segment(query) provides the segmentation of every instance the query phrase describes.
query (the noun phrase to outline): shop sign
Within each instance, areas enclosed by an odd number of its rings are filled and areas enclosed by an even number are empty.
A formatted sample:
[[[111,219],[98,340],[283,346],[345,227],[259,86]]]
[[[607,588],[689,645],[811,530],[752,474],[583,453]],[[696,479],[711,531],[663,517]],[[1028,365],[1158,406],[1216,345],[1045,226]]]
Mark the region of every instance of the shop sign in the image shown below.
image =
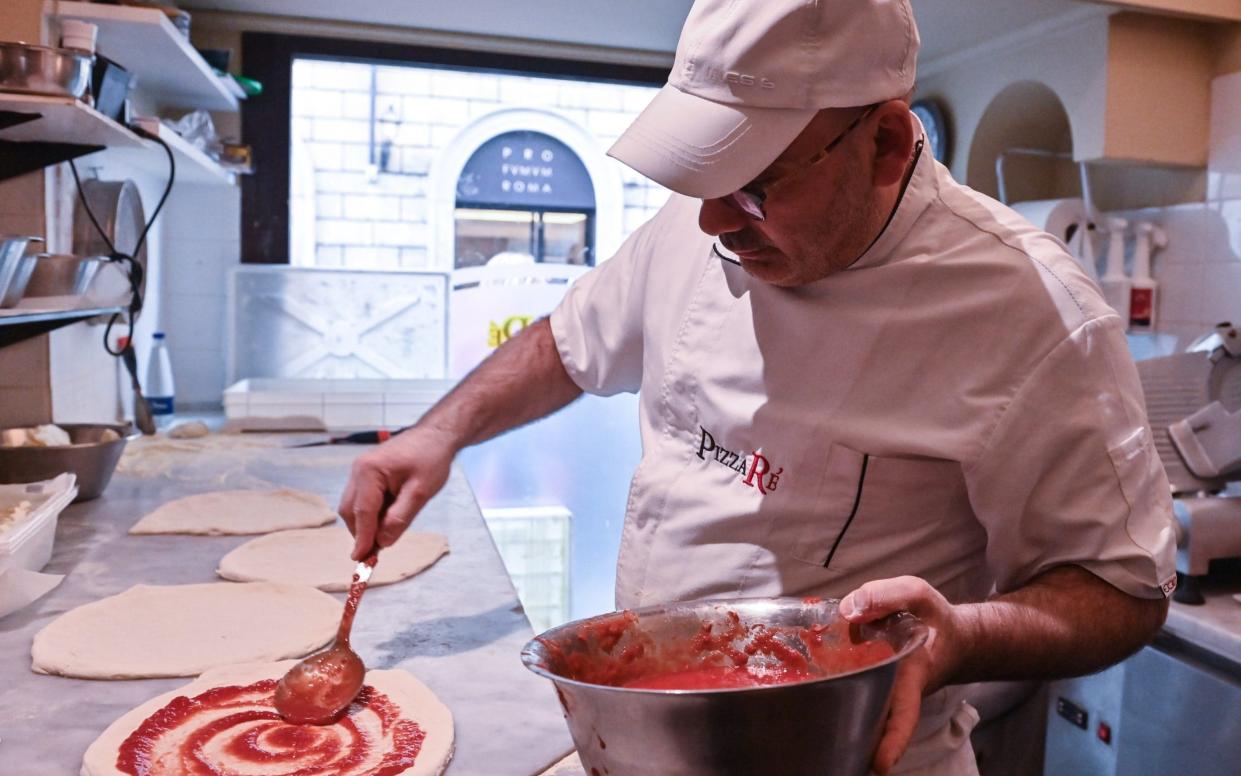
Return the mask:
[[[567,145],[549,135],[528,131],[515,131],[496,136],[479,147],[465,165],[457,185],[457,206],[492,207],[514,209],[555,209],[593,210],[595,206],[593,183],[583,163]]]

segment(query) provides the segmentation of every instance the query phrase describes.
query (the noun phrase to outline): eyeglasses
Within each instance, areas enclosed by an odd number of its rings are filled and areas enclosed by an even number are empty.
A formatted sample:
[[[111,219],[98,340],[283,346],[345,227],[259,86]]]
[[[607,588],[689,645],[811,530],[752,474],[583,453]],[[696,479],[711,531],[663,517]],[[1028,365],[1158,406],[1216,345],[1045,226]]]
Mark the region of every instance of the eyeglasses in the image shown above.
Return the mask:
[[[798,168],[761,186],[750,184],[722,198],[728,204],[756,221],[764,221],[766,216],[764,205],[772,190],[806,173],[825,158],[866,118],[877,108],[878,104],[869,106],[829,143],[823,149],[807,160]]]

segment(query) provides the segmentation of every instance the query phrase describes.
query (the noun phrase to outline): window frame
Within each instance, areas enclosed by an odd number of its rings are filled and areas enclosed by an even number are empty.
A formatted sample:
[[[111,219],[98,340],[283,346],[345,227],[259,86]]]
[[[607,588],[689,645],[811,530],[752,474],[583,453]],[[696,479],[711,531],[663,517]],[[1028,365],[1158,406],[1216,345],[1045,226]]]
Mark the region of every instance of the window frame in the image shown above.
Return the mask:
[[[253,148],[254,173],[241,177],[241,263],[246,264],[289,264],[291,105],[292,62],[296,57],[317,58],[359,62],[368,64],[430,66],[467,71],[555,77],[578,77],[588,80],[648,86],[663,86],[669,74],[666,68],[571,59],[499,53],[462,48],[452,48],[338,38],[302,36],[249,31],[241,34],[241,48],[246,74],[264,84],[263,94],[241,102],[242,140]]]

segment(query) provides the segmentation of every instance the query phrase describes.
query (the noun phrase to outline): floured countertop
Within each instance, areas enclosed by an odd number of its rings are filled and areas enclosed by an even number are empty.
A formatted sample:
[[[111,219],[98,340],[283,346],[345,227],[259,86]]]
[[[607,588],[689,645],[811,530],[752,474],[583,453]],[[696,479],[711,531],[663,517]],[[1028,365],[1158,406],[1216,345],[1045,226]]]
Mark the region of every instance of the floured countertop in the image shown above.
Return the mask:
[[[163,502],[191,493],[234,488],[286,486],[318,493],[335,506],[353,459],[367,447],[333,446],[285,450],[286,445],[319,439],[324,435],[214,435],[198,440],[140,439],[130,444],[107,491],[98,500],[72,505],[61,514],[53,557],[46,572],[67,575],[60,587],[28,607],[0,620],[0,757],[6,773],[77,774],[85,747],[113,720],[145,700],[184,684],[184,680],[86,681],[34,674],[30,669],[30,646],[34,633],[67,609],[123,591],[135,584],[179,584],[218,581],[214,571],[221,556],[254,537],[127,536],[130,525]],[[447,484],[414,523],[416,529],[446,534],[451,551],[426,572],[403,582],[368,591],[354,627],[353,644],[371,668],[403,668],[424,681],[454,712],[458,747],[447,776],[527,776],[543,772],[571,752],[572,744],[551,684],[525,670],[519,659],[520,649],[533,635],[463,474],[456,467]]]

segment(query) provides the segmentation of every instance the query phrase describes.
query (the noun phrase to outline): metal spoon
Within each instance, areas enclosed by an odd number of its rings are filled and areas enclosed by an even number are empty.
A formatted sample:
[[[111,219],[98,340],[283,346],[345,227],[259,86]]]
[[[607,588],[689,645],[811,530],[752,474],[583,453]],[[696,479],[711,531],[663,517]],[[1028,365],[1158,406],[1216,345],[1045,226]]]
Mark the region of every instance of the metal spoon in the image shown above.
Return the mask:
[[[353,701],[362,688],[365,675],[365,667],[360,657],[350,647],[349,638],[352,625],[360,600],[377,561],[377,547],[356,566],[350,591],[335,641],[328,648],[304,659],[291,668],[277,684],[274,701],[275,708],[285,721],[295,724],[330,724]]]

